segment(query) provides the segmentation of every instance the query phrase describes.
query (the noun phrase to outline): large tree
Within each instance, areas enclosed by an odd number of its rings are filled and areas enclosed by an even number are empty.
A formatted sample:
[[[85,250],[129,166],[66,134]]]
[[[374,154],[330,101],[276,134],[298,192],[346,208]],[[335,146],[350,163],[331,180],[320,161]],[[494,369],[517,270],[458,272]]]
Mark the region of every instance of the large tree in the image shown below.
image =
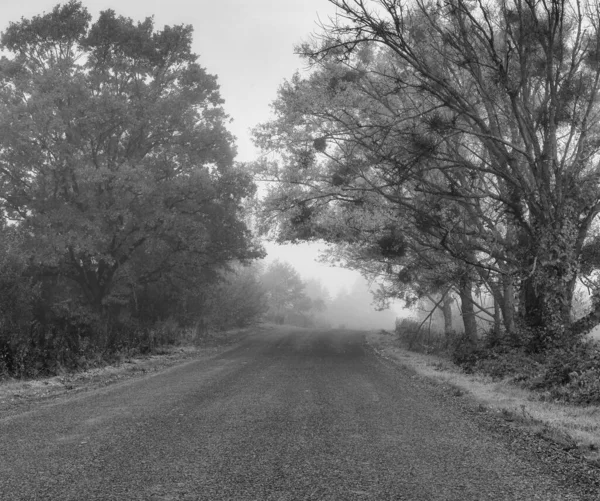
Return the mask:
[[[598,6],[594,2],[560,1],[449,2],[381,0],[331,0],[338,9],[337,16],[314,44],[302,47],[302,52],[316,64],[312,75],[304,79],[297,77],[282,87],[276,109],[280,118],[269,125],[280,134],[268,141],[269,126],[258,132],[258,139],[266,148],[285,149],[283,161],[264,170],[289,183],[287,190],[273,191],[268,203],[292,211],[291,223],[309,219],[319,204],[360,202],[358,194],[368,192],[398,207],[397,215],[438,240],[439,247],[470,267],[467,280],[488,278],[502,304],[506,322],[514,316],[514,286],[519,290],[519,312],[530,326],[540,328],[550,337],[565,334],[584,243],[600,207],[599,169],[600,135],[598,96],[600,82]],[[594,315],[576,325],[579,331],[595,321]],[[318,96],[314,107],[307,99]]]
[[[137,23],[107,10],[91,25],[91,16],[79,1],[71,1],[47,13],[10,24],[2,35],[1,44],[6,54],[0,62],[0,201],[2,214],[18,226],[27,239],[31,259],[45,274],[62,277],[75,283],[86,302],[102,310],[118,282],[124,288],[163,279],[167,274],[178,273],[182,277],[197,277],[206,267],[218,267],[235,259],[243,259],[259,255],[241,218],[241,201],[255,189],[249,175],[234,165],[233,138],[226,128],[228,119],[223,110],[216,77],[207,73],[191,50],[192,26],[168,26],[156,31],[151,18]]]
[[[427,274],[421,274],[421,284],[410,284],[418,296],[426,290],[456,288],[463,300],[465,330],[470,339],[477,337],[471,292],[475,278],[489,282],[491,277],[498,277],[503,257],[487,242],[496,225],[487,215],[493,212],[493,204],[480,200],[461,201],[450,191],[467,182],[465,176],[440,169],[431,159],[426,148],[428,138],[417,133],[412,102],[391,92],[382,76],[392,60],[387,53],[366,49],[353,61],[322,60],[305,79],[297,75],[281,87],[278,100],[274,103],[275,119],[256,130],[257,143],[266,151],[278,151],[279,160],[275,162],[263,162],[257,165],[258,173],[273,183],[265,200],[263,216],[265,230],[273,231],[282,240],[323,238],[339,245],[334,254],[343,254],[345,264],[371,275],[377,274],[391,285],[386,289],[394,296],[406,287],[402,279],[417,269],[437,268],[429,284],[425,283]],[[438,273],[447,264],[452,273]],[[474,253],[475,247],[486,252]],[[409,165],[398,165],[402,159]]]

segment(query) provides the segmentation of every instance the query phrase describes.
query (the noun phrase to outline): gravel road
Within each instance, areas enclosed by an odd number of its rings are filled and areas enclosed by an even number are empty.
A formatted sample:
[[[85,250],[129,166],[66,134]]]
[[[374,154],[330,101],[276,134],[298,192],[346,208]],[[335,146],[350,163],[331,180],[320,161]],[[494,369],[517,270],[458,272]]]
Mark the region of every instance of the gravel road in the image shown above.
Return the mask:
[[[0,500],[279,500],[444,500],[581,500],[549,474],[543,463],[512,450],[509,443],[492,437],[458,408],[424,385],[419,385],[408,371],[376,356],[364,344],[363,335],[355,332],[279,331],[273,329],[251,335],[238,345],[207,360],[187,362],[151,376],[47,403],[22,414],[0,417]]]

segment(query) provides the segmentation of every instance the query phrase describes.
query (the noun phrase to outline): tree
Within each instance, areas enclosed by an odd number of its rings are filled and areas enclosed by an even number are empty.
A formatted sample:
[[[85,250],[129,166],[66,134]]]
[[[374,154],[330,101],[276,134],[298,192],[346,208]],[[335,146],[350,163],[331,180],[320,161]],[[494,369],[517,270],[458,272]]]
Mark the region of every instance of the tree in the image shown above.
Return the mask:
[[[411,283],[419,296],[432,284],[436,290],[443,286],[446,292],[453,286],[460,290],[467,312],[463,317],[469,339],[477,338],[470,300],[474,272],[471,268],[474,263],[488,268],[495,263],[484,257],[477,260],[468,251],[468,239],[473,240],[472,225],[463,224],[457,227],[457,221],[466,220],[465,209],[453,201],[443,199],[416,186],[411,187],[401,171],[393,166],[373,163],[374,154],[369,148],[386,148],[388,143],[369,144],[388,124],[368,121],[369,115],[381,120],[381,103],[371,98],[362,87],[370,88],[379,82],[367,82],[367,76],[351,80],[340,90],[332,91],[330,83],[349,70],[329,62],[314,71],[306,80],[295,75],[293,81],[283,86],[274,107],[277,113],[275,119],[257,130],[257,141],[266,151],[275,150],[282,152],[282,162],[258,164],[258,172],[270,181],[276,181],[265,201],[265,228],[277,228],[280,239],[312,239],[323,238],[338,245],[331,253],[343,256],[346,265],[372,277],[384,278],[389,285],[384,291],[394,297],[407,288],[402,279],[408,268],[422,267],[436,268],[437,276],[427,285],[421,273],[421,284]],[[455,276],[458,269],[464,279],[460,288],[457,275],[451,282],[441,282],[440,263],[448,263]],[[433,183],[435,175],[427,171],[419,176],[418,184]],[[326,134],[331,143],[320,144],[317,150],[313,137]],[[401,138],[388,139],[390,148],[397,148]],[[375,80],[377,66],[384,63],[383,57],[373,61]],[[361,116],[364,120],[360,125],[348,117]],[[472,234],[467,238],[466,229]]]
[[[426,0],[406,4],[397,0],[331,0],[338,8],[338,16],[315,43],[300,49],[313,63],[313,71],[307,78],[295,77],[281,88],[275,107],[278,118],[257,131],[257,142],[266,148],[285,152],[279,163],[263,164],[261,171],[288,184],[273,188],[266,207],[279,208],[283,238],[313,238],[317,235],[334,241],[340,225],[331,224],[332,205],[342,206],[376,204],[430,238],[443,253],[466,266],[461,288],[466,293],[478,279],[486,282],[500,305],[507,329],[513,329],[516,309],[529,327],[540,333],[540,347],[590,326],[594,315],[570,329],[570,309],[584,243],[600,208],[598,93],[600,83],[598,7],[592,3],[562,1],[481,3],[452,0],[443,4]]]
[[[311,299],[304,293],[305,285],[297,271],[288,263],[281,262],[275,259],[266,269],[262,277],[262,283],[266,291],[267,303],[268,307],[267,316],[271,319],[278,323],[283,323],[290,314],[301,314],[307,311],[311,308]]]
[[[2,213],[16,224],[25,237],[27,252],[45,275],[61,276],[76,285],[84,302],[100,312],[112,303],[119,304],[133,289],[174,275],[200,278],[207,268],[217,268],[235,259],[247,259],[261,255],[241,217],[241,200],[253,194],[254,186],[249,175],[233,164],[235,150],[215,77],[204,71],[191,51],[192,26],[167,26],[156,32],[151,17],[138,24],[109,10],[102,12],[95,23],[80,2],[72,0],[45,14],[11,24],[1,37],[2,48],[9,54],[0,61],[0,201]]]
[[[305,281],[305,292],[311,301],[311,310],[315,313],[319,313],[325,311],[331,300],[329,291],[322,281],[316,278],[312,278]]]
[[[245,327],[257,322],[266,313],[267,307],[266,291],[260,277],[260,268],[256,266],[237,266],[232,270],[226,272],[221,280],[207,290],[206,303],[203,308],[203,312],[209,325],[221,329],[236,327]]]

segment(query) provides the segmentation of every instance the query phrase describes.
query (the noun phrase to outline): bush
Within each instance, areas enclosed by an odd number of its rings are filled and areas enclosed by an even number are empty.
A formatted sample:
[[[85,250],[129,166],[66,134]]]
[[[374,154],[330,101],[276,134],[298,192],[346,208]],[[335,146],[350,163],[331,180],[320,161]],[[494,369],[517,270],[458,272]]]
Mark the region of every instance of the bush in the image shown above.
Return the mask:
[[[405,318],[401,319],[397,319],[395,329],[399,341],[408,348],[412,350],[429,353],[443,351],[449,348],[455,342],[456,334],[453,332],[445,333],[435,330],[430,330],[428,326],[424,325],[419,330],[420,322],[411,318]]]
[[[480,347],[474,344],[463,334],[456,339],[454,345],[450,347],[450,353],[452,361],[466,372],[471,373],[475,372],[478,361],[484,357],[484,354]]]
[[[482,356],[474,365],[474,371],[482,373],[490,376],[494,379],[503,379],[509,377],[514,381],[528,381],[538,376],[543,369],[543,365],[537,360],[523,350],[524,349],[513,348],[501,348],[497,349],[492,349],[482,350]]]
[[[538,329],[522,328],[518,333],[510,338],[491,334],[483,339],[476,346],[463,335],[445,334],[445,341],[451,360],[466,372],[484,374],[496,379],[510,378],[527,388],[542,391],[545,398],[584,405],[593,404],[600,404],[600,343],[596,341],[576,339],[567,339],[566,334],[550,336]],[[403,319],[396,322],[396,331],[399,341],[410,348],[421,352],[424,346],[421,333],[417,333],[419,323],[412,319]]]
[[[165,346],[178,344],[184,335],[189,336],[188,331],[181,328],[177,322],[171,319],[143,326],[133,319],[118,321],[109,321],[83,307],[64,304],[53,308],[47,313],[43,323],[33,321],[27,330],[4,332],[0,335],[0,376],[9,377],[27,378],[60,374],[65,372],[86,369],[92,366],[119,361],[123,355],[130,356],[137,353],[153,353]]]
[[[238,267],[221,275],[221,280],[208,288],[206,301],[204,307],[207,320],[211,327],[218,330],[247,327],[257,322],[267,310],[265,290],[258,278],[258,271],[255,267],[245,266]]]
[[[600,343],[586,339],[567,349],[556,349],[548,357],[543,378],[537,385],[540,389],[545,389],[551,398],[581,404],[600,404]]]
[[[2,228],[2,237],[0,241],[0,376],[12,375],[21,372],[30,365],[29,361],[32,357],[32,347],[29,339],[34,323],[34,313],[35,305],[40,296],[40,288],[27,273],[27,265],[23,254],[20,250],[20,239],[10,229]]]
[[[511,378],[515,381],[526,381],[537,376],[543,371],[543,356],[530,352],[524,344],[517,342],[516,336],[508,337],[491,331],[482,338],[477,345],[473,345],[469,340],[460,335],[451,346],[451,356],[453,361],[469,373],[480,373],[490,376],[494,379]]]
[[[97,318],[84,309],[62,304],[56,306],[46,313],[43,322],[38,319],[32,320],[29,325],[18,330],[4,331],[0,337],[0,375],[15,377],[34,377],[42,375],[54,375],[69,370],[74,370],[88,365],[88,359],[93,358],[100,349],[99,323]]]
[[[475,372],[488,375],[496,379],[511,378],[522,383],[526,388],[542,391],[545,398],[578,404],[600,404],[600,343],[591,341],[578,341],[566,346],[562,343],[538,353],[528,351],[531,346],[527,341],[523,346],[517,347],[504,344],[483,347],[472,350],[461,347],[453,353],[453,360],[468,372]]]

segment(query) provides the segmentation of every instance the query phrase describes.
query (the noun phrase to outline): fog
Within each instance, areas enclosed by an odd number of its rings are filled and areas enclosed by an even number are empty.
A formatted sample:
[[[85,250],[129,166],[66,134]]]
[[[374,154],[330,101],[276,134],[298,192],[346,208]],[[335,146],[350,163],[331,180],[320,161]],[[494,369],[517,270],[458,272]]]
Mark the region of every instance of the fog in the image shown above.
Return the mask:
[[[396,317],[406,316],[410,313],[403,309],[399,303],[392,302],[390,310],[376,311],[369,282],[356,271],[337,266],[332,266],[320,259],[321,253],[328,247],[323,243],[311,243],[279,245],[269,242],[264,242],[268,255],[264,262],[265,267],[275,260],[290,263],[300,275],[305,285],[305,293],[314,302],[322,301],[321,308],[312,308],[310,312],[297,316],[296,319],[310,317],[310,323],[317,327],[360,329],[394,329]],[[374,284],[374,289],[378,286]]]
[[[397,312],[390,309],[378,311],[373,304],[373,298],[367,281],[360,276],[350,287],[342,287],[332,296],[326,286],[315,279],[307,280],[305,292],[313,301],[321,299],[324,304],[324,310],[313,314],[315,326],[322,327],[357,329],[363,330],[378,329],[385,329],[390,330],[394,329]]]

